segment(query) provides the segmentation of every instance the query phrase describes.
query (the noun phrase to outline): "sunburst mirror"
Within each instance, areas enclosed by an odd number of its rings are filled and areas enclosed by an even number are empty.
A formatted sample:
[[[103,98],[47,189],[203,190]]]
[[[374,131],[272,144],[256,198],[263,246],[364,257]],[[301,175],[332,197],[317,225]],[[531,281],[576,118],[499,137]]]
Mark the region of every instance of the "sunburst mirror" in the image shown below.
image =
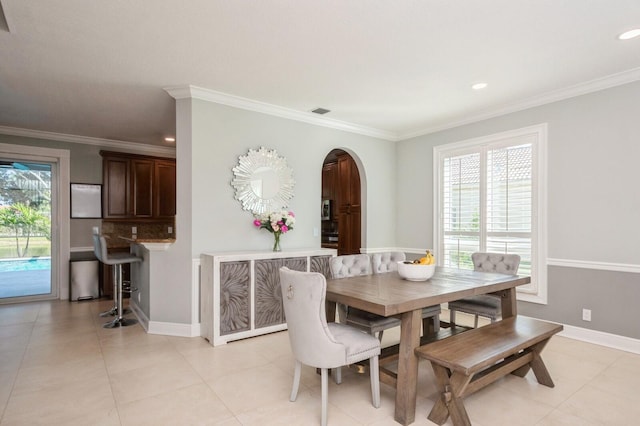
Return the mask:
[[[280,210],[288,207],[288,202],[294,195],[293,189],[295,184],[293,177],[293,170],[288,166],[285,158],[278,155],[276,151],[261,147],[257,150],[250,149],[247,155],[240,156],[238,163],[233,169],[234,177],[230,183],[235,189],[235,199],[241,202],[244,210],[248,210],[255,214]]]

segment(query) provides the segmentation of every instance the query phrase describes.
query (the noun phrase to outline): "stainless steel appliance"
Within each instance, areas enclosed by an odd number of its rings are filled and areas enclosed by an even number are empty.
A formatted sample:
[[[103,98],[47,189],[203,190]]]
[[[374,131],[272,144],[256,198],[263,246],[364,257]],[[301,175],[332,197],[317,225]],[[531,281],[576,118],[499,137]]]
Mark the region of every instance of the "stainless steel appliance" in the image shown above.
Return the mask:
[[[326,199],[322,201],[321,216],[321,220],[327,221],[331,220],[332,206],[331,200],[327,199]]]

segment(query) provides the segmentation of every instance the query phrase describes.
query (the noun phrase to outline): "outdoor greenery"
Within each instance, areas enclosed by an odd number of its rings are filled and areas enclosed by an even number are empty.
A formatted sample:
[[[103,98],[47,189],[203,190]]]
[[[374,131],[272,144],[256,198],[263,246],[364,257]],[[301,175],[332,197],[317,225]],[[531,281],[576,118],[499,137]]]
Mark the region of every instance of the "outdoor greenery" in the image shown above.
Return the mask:
[[[3,162],[0,172],[0,258],[13,258],[31,256],[49,256],[51,252],[51,169],[36,163]]]
[[[22,203],[19,203],[8,206],[0,207],[0,226],[3,235],[8,235],[12,236],[17,257],[24,257],[28,254],[35,255],[29,252],[30,244],[32,237],[37,235],[42,236],[47,240],[50,240],[50,221],[49,216],[26,204]]]
[[[31,257],[36,257],[40,256],[45,257],[51,256],[51,243],[46,237],[31,237],[30,242],[28,255]],[[0,259],[14,258],[18,258],[15,241],[14,237],[4,237],[0,236]]]

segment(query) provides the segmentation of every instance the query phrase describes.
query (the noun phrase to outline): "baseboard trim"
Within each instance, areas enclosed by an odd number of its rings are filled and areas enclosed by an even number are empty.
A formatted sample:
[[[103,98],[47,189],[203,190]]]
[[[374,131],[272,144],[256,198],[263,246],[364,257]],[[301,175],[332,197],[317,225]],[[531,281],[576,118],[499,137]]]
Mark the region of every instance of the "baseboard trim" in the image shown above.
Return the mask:
[[[148,334],[153,334],[183,337],[200,337],[200,324],[188,324],[150,321],[138,306],[133,301],[128,305],[138,320],[140,324]]]
[[[150,334],[155,334],[172,336],[183,337],[200,337],[200,324],[190,324],[174,323],[153,321],[149,321],[149,325],[147,331]]]
[[[627,337],[594,330],[585,329],[569,325],[564,325],[564,330],[558,335],[565,337],[586,342],[621,350],[637,354],[640,354],[640,340]]]
[[[134,300],[130,298],[129,307],[138,320],[140,324],[145,330],[147,333],[149,330],[149,320],[144,313],[137,304],[135,304]]]

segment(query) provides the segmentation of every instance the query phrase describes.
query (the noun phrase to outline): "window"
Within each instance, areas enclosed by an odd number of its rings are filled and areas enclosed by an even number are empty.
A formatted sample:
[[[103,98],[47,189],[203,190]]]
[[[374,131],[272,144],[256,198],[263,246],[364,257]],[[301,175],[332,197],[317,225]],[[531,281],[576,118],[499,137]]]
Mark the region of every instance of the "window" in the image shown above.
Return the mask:
[[[532,283],[518,288],[519,299],[546,304],[546,238],[544,214],[546,210],[543,196],[546,185],[546,124],[462,142],[434,147],[434,162],[435,180],[439,190],[435,192],[434,214],[436,218],[435,231],[438,258],[441,266],[472,269],[471,254],[476,251],[520,254],[521,258],[519,273],[532,276]]]

